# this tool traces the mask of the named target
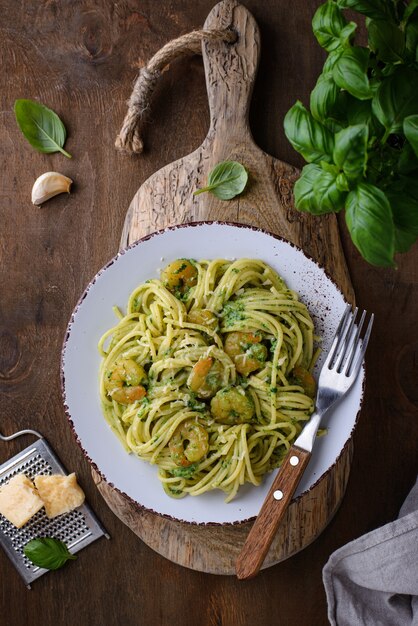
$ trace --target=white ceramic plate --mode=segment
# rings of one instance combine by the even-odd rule
[[[102,414],[98,390],[98,376],[100,361],[97,345],[102,334],[116,323],[112,308],[115,304],[125,311],[129,294],[140,283],[149,278],[159,276],[159,269],[176,258],[187,257],[198,259],[227,258],[259,258],[274,268],[285,280],[289,287],[297,291],[309,309],[316,325],[316,332],[323,337],[323,355],[327,352],[346,303],[342,293],[321,268],[298,248],[266,232],[245,226],[213,222],[173,227],[146,237],[119,254],[99,272],[85,290],[70,320],[62,354],[62,381],[65,407],[76,437],[86,456],[107,482],[147,509],[183,521],[199,523],[229,523],[240,522],[256,516],[272,482],[274,473],[267,476],[261,486],[246,485],[241,488],[235,500],[225,505],[223,492],[218,490],[194,497],[190,496],[177,500],[166,495],[157,477],[157,468],[126,452],[107,424]],[[352,433],[361,404],[364,374],[363,369],[353,388],[338,406],[326,417],[327,435],[317,440],[312,457],[295,497],[309,489],[333,466]]]

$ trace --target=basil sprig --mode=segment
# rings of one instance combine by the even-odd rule
[[[37,538],[30,541],[26,544],[23,551],[26,557],[35,565],[39,567],[51,570],[55,570],[60,568],[69,560],[75,560],[77,557],[69,552],[68,548],[62,541],[48,537],[43,538]]]
[[[194,196],[206,192],[210,192],[222,200],[230,200],[243,192],[246,186],[248,179],[248,173],[243,165],[236,161],[225,161],[217,164],[208,175],[208,181],[206,186],[194,192]]]
[[[374,265],[393,266],[396,252],[406,252],[418,237],[418,80],[418,0],[406,2],[390,2],[386,0],[328,0],[317,9],[312,21],[313,32],[319,43],[328,53],[324,66],[310,97],[310,110],[298,100],[288,112],[284,121],[285,134],[294,148],[302,155],[307,163],[294,187],[295,204],[299,210],[318,215],[346,209],[346,224],[354,243],[366,261]],[[367,17],[368,47],[355,45],[356,22],[346,20],[343,9],[351,9]]]
[[[19,99],[15,101],[14,108],[16,119],[20,129],[25,137],[32,146],[39,151],[45,153],[62,152],[68,159],[72,156],[63,149],[66,138],[66,130],[64,124],[56,113],[52,110],[38,102],[26,99]]]

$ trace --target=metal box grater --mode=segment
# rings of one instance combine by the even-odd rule
[[[53,537],[64,542],[71,553],[76,553],[103,535],[109,540],[109,536],[88,505],[84,504],[72,511],[52,519],[47,518],[44,507],[30,519],[21,529],[17,528],[0,514],[0,543],[26,584],[30,589],[30,583],[49,571],[33,565],[23,553],[23,548],[29,540],[39,537]],[[18,473],[23,473],[32,480],[36,475],[63,474],[68,474],[45,439],[40,436],[36,431],[31,431],[42,438],[7,461],[0,466],[0,487]]]

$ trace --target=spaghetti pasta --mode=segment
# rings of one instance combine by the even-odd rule
[[[271,267],[257,259],[195,261],[179,258],[162,271],[160,279],[151,279],[138,286],[130,296],[125,316],[118,311],[119,322],[104,334],[99,343],[99,350],[103,358],[100,370],[100,396],[105,417],[128,451],[157,466],[160,480],[167,494],[174,497],[198,495],[215,488],[225,491],[227,502],[234,498],[240,486],[247,482],[258,485],[266,473],[279,466],[285,454],[313,411],[314,382],[310,372],[315,360],[314,325],[306,307]]]

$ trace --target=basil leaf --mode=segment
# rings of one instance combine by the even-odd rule
[[[286,136],[292,145],[304,158],[308,162],[313,162],[317,163],[322,160],[331,161],[334,139],[330,131],[317,121],[313,117],[305,108],[301,102],[297,101],[291,108],[286,115],[284,121],[284,129]]]
[[[371,100],[359,100],[353,97],[349,94],[347,94],[347,118],[350,125],[365,124],[372,125],[372,115]]]
[[[339,168],[335,164],[324,161],[321,161],[320,164],[321,169],[333,175],[335,177],[334,178],[338,176],[339,172]]]
[[[383,266],[394,266],[393,259],[395,248],[395,232],[390,204],[385,194],[377,187],[368,183],[359,183],[356,188],[349,193],[346,199],[346,223],[353,242],[365,260],[374,265]]]
[[[335,137],[335,145],[333,155],[334,162],[344,173],[349,181],[356,181],[365,174],[367,159],[368,128],[366,124],[358,124],[342,130]]]
[[[418,159],[412,147],[408,141],[406,141],[399,157],[397,165],[397,171],[403,174],[407,174],[413,171],[418,169]]]
[[[347,24],[347,22],[338,6],[333,2],[326,2],[317,9],[312,20],[312,26],[313,32],[319,44],[328,51],[332,51],[341,46],[339,37],[342,30]]]
[[[381,61],[388,62],[393,62],[402,61],[402,57],[405,47],[405,35],[396,25],[386,20],[371,20],[368,25],[368,38],[369,46],[376,54]]]
[[[222,200],[229,200],[235,197],[244,191],[248,180],[248,174],[244,166],[238,162],[234,161],[225,161],[217,164],[209,174],[207,186],[194,192],[194,196],[206,192],[211,192],[217,197]]]
[[[322,72],[324,74],[328,74],[326,73],[331,72],[336,63],[340,57],[343,51],[343,50],[339,48],[329,53],[327,58],[324,64]]]
[[[333,79],[332,72],[328,72],[327,74],[321,74],[318,79],[316,85],[311,93],[310,100],[310,106],[311,112],[314,118],[319,121],[322,121],[327,119],[336,103],[339,91],[338,87]]]
[[[47,537],[43,538],[37,538],[30,541],[26,544],[23,551],[26,557],[35,565],[39,567],[51,570],[55,570],[61,567],[69,560],[75,560],[77,557],[69,552],[67,546],[63,542],[53,538]]]
[[[318,216],[321,212],[314,196],[313,187],[316,180],[322,171],[320,167],[316,164],[310,164],[303,167],[301,175],[294,185],[294,190],[295,204],[298,210],[311,213]]]
[[[417,236],[410,232],[399,227],[395,225],[395,251],[397,252],[404,253],[408,251],[415,242],[417,240]]]
[[[418,114],[417,114],[406,117],[403,122],[403,130],[406,137],[408,141],[412,147],[414,151],[416,156],[418,157]]]
[[[403,122],[404,118],[417,112],[418,106],[418,73],[409,68],[403,67],[399,67],[395,73],[384,80],[374,97],[372,103],[372,109],[374,114],[385,128],[387,135],[398,132],[403,130]]]
[[[43,153],[47,153],[60,152],[70,159],[72,157],[63,148],[66,138],[66,130],[64,125],[56,113],[45,106],[35,101],[24,99],[19,99],[15,101],[14,108],[16,119],[20,129],[27,140],[34,148]]]
[[[353,9],[363,14],[372,19],[393,20],[395,16],[393,8],[388,0],[337,0],[337,4],[340,8],[349,9]]]
[[[322,170],[320,174],[317,176],[313,186],[314,197],[319,210],[319,214],[321,214],[340,211],[343,207],[346,194],[337,187],[335,174]]]
[[[368,61],[369,57],[369,50],[361,47],[351,47],[345,49],[335,64],[333,70],[333,78],[338,86],[346,90],[355,97],[361,100],[371,99],[373,95],[367,74]]]
[[[406,47],[412,58],[412,61],[418,61],[418,53],[417,49],[418,43],[418,10],[408,22],[405,29]]]
[[[408,20],[418,6],[418,0],[411,0],[407,7],[406,7],[403,15],[403,19],[404,21]]]
[[[336,184],[337,188],[341,191],[349,191],[350,188],[346,177],[344,173],[340,172],[337,176],[336,180]]]
[[[395,244],[397,252],[406,252],[418,237],[418,180],[403,177],[385,190],[387,196],[390,202],[392,210],[395,227]]]
[[[397,252],[404,253],[408,251],[415,242],[417,240],[417,236],[410,232],[399,227],[395,225],[395,251]]]
[[[349,22],[342,30],[339,37],[340,41],[340,46],[345,47],[351,43],[354,37],[355,32],[357,28],[357,24],[353,22]]]

